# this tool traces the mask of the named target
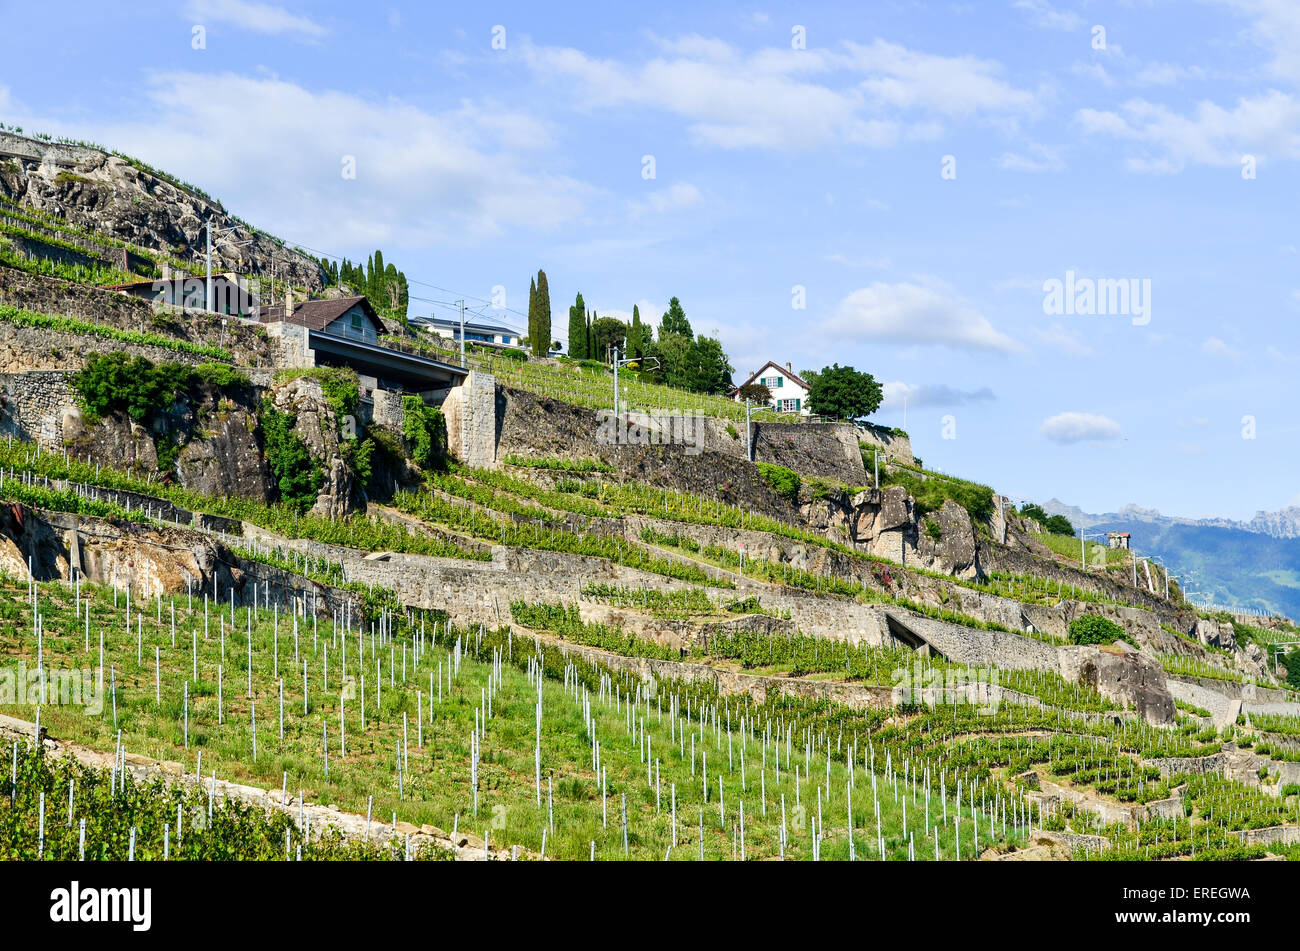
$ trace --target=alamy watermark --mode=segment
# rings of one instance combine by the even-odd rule
[[[1046,315],[1130,316],[1134,326],[1147,325],[1151,319],[1151,278],[1104,278],[1100,279],[1076,278],[1074,270],[1067,270],[1064,282],[1054,278],[1046,280],[1043,285],[1044,296],[1043,310]]]
[[[90,715],[99,715],[104,709],[103,687],[92,668],[62,669],[48,667],[30,668],[24,660],[19,660],[15,668],[0,668],[0,705],[36,706],[55,705],[81,706]]]
[[[638,412],[617,414],[607,409],[598,412],[599,423],[596,436],[597,442],[602,445],[683,445],[688,455],[696,455],[702,451],[701,445],[705,416],[673,410],[652,414]]]
[[[901,703],[931,706],[967,704],[977,706],[980,716],[994,716],[999,710],[1002,694],[998,669],[993,667],[973,668],[948,667],[944,669],[927,665],[919,659],[910,668],[904,667],[892,670],[892,679]]]

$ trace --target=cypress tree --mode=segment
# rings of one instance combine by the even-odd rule
[[[580,291],[576,296],[575,304],[570,307],[569,312],[568,345],[569,356],[576,360],[586,359],[589,355],[587,343],[587,327],[585,321],[585,305]]]
[[[638,306],[634,305],[627,344],[630,356],[639,361],[644,357],[644,344],[643,335],[645,329],[640,320]]]
[[[552,317],[548,283],[544,270],[539,269],[536,281],[537,321],[537,330],[534,339],[534,353],[538,356],[546,356],[549,352],[553,340],[552,335]]]
[[[530,280],[530,286],[527,316],[528,335],[532,352],[536,354],[536,343],[538,330],[537,309],[537,289],[535,280]]]

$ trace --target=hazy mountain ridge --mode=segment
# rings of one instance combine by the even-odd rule
[[[1150,554],[1165,559],[1174,577],[1188,589],[1190,599],[1199,603],[1211,602],[1231,607],[1300,616],[1300,507],[1292,506],[1273,513],[1260,512],[1249,523],[1225,519],[1193,519],[1162,515],[1156,510],[1127,504],[1119,512],[1095,515],[1053,499],[1043,505],[1045,512],[1067,516],[1076,528],[1092,532],[1127,531],[1138,554]]]
[[[1221,528],[1261,534],[1280,539],[1300,538],[1300,506],[1288,506],[1276,511],[1259,511],[1248,523],[1221,517],[1197,519],[1162,514],[1158,509],[1141,507],[1131,503],[1124,506],[1118,512],[1098,514],[1086,513],[1081,509],[1053,498],[1041,506],[1049,514],[1061,514],[1068,518],[1075,527],[1089,529],[1104,523],[1119,521],[1141,521],[1160,524],[1172,524]]]

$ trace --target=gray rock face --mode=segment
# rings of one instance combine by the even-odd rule
[[[961,505],[950,499],[945,500],[940,510],[921,519],[922,530],[918,534],[917,553],[922,562],[933,569],[961,578],[973,578],[977,575],[975,534],[969,515]],[[930,523],[938,526],[938,538],[932,537],[927,528]]]
[[[185,260],[205,245],[204,225],[211,219],[214,230],[236,229],[213,246],[213,270],[236,270],[246,273],[271,274],[272,254],[281,281],[287,276],[292,283],[317,294],[323,286],[320,264],[306,255],[286,250],[265,234],[255,231],[227,215],[220,203],[142,169],[123,158],[94,148],[59,145],[0,131],[0,192],[22,206],[62,218],[73,224]]]
[[[263,501],[270,498],[271,483],[256,438],[257,419],[248,409],[238,408],[219,414],[206,438],[190,440],[178,454],[177,467],[180,480],[186,488],[202,493],[216,495],[229,495]]]
[[[1195,636],[1203,644],[1212,647],[1235,650],[1236,646],[1235,630],[1231,623],[1223,622],[1213,619],[1198,618],[1195,625]]]
[[[1145,655],[1119,647],[1108,649],[1095,646],[1070,646],[1058,648],[1060,673],[1067,680],[1095,688],[1107,699],[1133,707],[1145,721],[1154,725],[1169,725],[1175,722],[1175,705],[1168,688],[1163,670],[1155,660]]]
[[[297,378],[273,387],[270,394],[271,401],[276,410],[295,415],[294,433],[302,439],[313,458],[321,464],[326,478],[311,513],[337,519],[346,513],[352,490],[352,475],[340,455],[340,424],[333,407],[325,397],[320,382],[307,378]]]

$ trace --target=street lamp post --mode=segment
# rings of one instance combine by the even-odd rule
[[[619,418],[619,370],[621,366],[643,362],[635,356],[630,357],[624,356],[625,350],[616,346],[611,348],[611,352],[614,375],[614,417]],[[657,367],[659,359],[652,357],[648,360],[653,360]]]
[[[1086,558],[1086,539],[1092,537],[1098,538],[1102,537],[1106,537],[1106,533],[1087,533],[1080,529],[1081,555],[1081,566],[1085,571],[1087,567]]]

